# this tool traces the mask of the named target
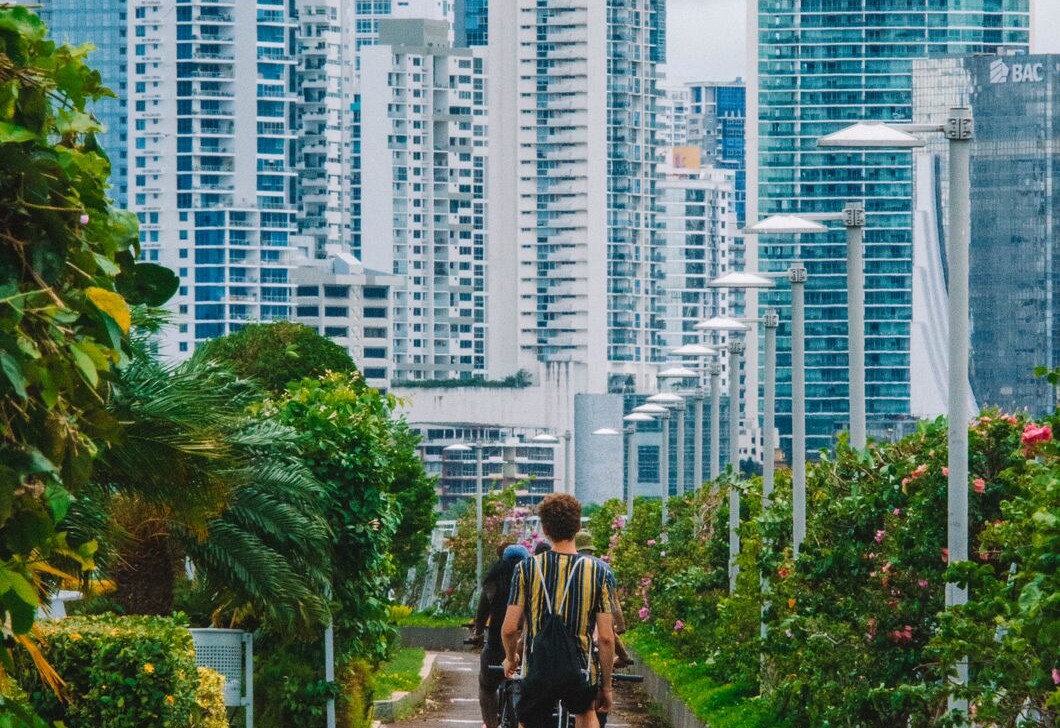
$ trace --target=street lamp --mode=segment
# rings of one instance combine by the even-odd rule
[[[532,437],[530,441],[533,443],[545,445],[558,445],[561,440],[557,437],[547,433],[543,433]],[[553,492],[565,492],[559,488],[565,489],[566,485],[565,479],[567,474],[564,475],[564,481],[558,489],[555,484],[558,480],[556,473],[555,462],[553,457]]]
[[[704,484],[703,471],[703,445],[704,401],[705,397],[701,375],[698,385],[692,396],[693,402],[694,435],[693,452],[693,490],[698,490]],[[701,358],[718,355],[717,349],[698,344],[687,344],[672,350],[671,355],[683,358]],[[716,460],[716,452],[717,446],[712,447],[712,462]],[[716,427],[712,432],[712,438],[716,437]],[[716,478],[716,473],[711,475]]]
[[[679,498],[685,495],[685,477],[686,473],[685,450],[686,405],[683,397],[680,397],[672,402],[676,410],[677,426],[675,462],[677,468],[676,479],[676,494]],[[662,371],[657,375],[660,380],[666,379],[677,380],[698,378],[697,372],[685,367],[671,367]],[[650,396],[648,402],[656,401]]]
[[[635,438],[638,424],[654,421],[654,416],[636,411],[622,418],[628,424],[624,431],[627,438],[628,463],[626,501],[627,523],[632,520],[633,515],[635,492],[635,486],[639,479],[639,458]]]
[[[657,415],[663,421],[663,430],[662,447],[660,451],[661,477],[663,485],[662,492],[662,522],[664,527],[668,521],[668,509],[670,462],[669,438],[671,417],[676,420],[677,430],[677,467],[676,480],[679,493],[683,492],[683,465],[684,445],[683,441],[684,431],[684,411],[685,407],[684,398],[674,393],[663,392],[647,397],[647,404],[666,407],[666,413]],[[677,413],[671,415],[671,408]]]
[[[785,273],[791,285],[791,365],[792,469],[793,554],[797,558],[805,536],[806,524],[806,427],[805,402],[805,285],[809,274],[801,262],[794,262]],[[744,234],[800,234],[827,231],[826,227],[816,222],[792,215],[774,215],[745,228]],[[764,277],[772,274],[755,274]]]
[[[476,488],[475,492],[476,508],[476,585],[475,589],[476,595],[481,585],[483,577],[483,451],[483,443],[475,443],[474,447],[464,444],[455,444],[444,447],[442,452],[456,453],[476,452]]]
[[[943,124],[905,124],[897,125],[863,121],[823,137],[817,142],[821,148],[915,149],[926,144],[916,133],[943,133],[948,142],[949,172],[948,316],[949,320],[948,403],[948,515],[947,544],[950,563],[968,561],[968,439],[969,293],[969,252],[971,233],[970,196],[970,164],[971,142],[974,136],[974,122],[970,108],[951,108]],[[946,607],[967,603],[967,590],[949,582],[946,587]],[[958,683],[967,685],[968,667],[966,660],[958,665]],[[950,708],[967,712],[967,701],[950,697]]]

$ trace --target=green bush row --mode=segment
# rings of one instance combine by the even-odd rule
[[[1056,725],[1060,701],[1060,448],[1051,436],[1060,418],[1037,422],[990,412],[977,419],[970,429],[970,561],[950,565],[947,550],[947,423],[924,423],[917,433],[895,444],[874,444],[859,452],[841,442],[834,454],[825,454],[809,467],[807,534],[798,561],[791,551],[791,485],[789,472],[780,472],[772,504],[763,511],[760,481],[714,483],[685,498],[670,500],[671,522],[663,533],[658,502],[641,501],[628,528],[615,521],[605,542],[619,580],[628,621],[639,626],[642,637],[664,647],[676,666],[693,666],[716,684],[732,687],[731,699],[766,701],[781,721],[814,726],[898,726],[956,725],[968,718],[947,710],[959,660],[969,658],[970,681],[955,694],[968,700],[977,721],[999,725]],[[740,576],[735,594],[728,594],[728,492],[733,486],[742,489]],[[968,605],[946,609],[943,597],[947,581],[969,586]],[[671,677],[679,683],[689,678],[678,669]]]
[[[166,618],[97,616],[93,617],[75,617],[40,624],[41,653],[61,677],[64,683],[58,696],[44,681],[30,660],[23,658],[16,668],[15,677],[36,712],[47,721],[60,721],[68,728],[141,728],[146,725],[164,728],[224,728],[227,722],[223,699],[223,677],[211,671],[196,668],[191,637],[187,627],[178,620]]]

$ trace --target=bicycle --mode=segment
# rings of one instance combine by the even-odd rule
[[[518,728],[518,721],[515,708],[521,686],[522,677],[517,675],[512,678],[506,678],[499,689],[499,728]],[[575,722],[575,716],[567,711],[561,703],[557,703],[553,713],[556,723],[556,728],[574,728]],[[644,676],[622,673],[612,673],[612,684],[621,682],[640,683],[644,681]],[[503,672],[503,667],[491,665],[488,669],[492,672]]]

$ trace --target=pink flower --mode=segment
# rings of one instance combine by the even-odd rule
[[[1056,668],[1052,668],[1052,678],[1055,684],[1060,685],[1060,669]]]
[[[922,588],[927,588],[929,583],[927,580],[921,579],[919,580],[918,581],[918,586]]]
[[[648,577],[646,577],[641,579],[641,585],[645,587],[650,586],[652,583],[652,579]]]
[[[941,470],[943,476],[948,477],[949,475],[949,468],[945,466],[943,466]]]
[[[949,551],[947,547],[943,547],[941,550],[941,558],[944,563],[948,563],[949,557]]]
[[[986,484],[984,478],[976,478],[973,482],[973,490],[977,493],[984,493],[986,488]]]
[[[642,621],[647,621],[650,615],[650,611],[648,607],[644,605],[638,612],[639,619]]]
[[[902,478],[901,485],[904,487],[908,485],[911,482],[909,477]]]
[[[88,214],[82,214],[79,218],[79,223],[82,225],[86,225],[90,222],[90,218]]]
[[[875,542],[878,544],[882,543],[886,534],[886,530],[877,530],[875,534]]]
[[[902,513],[900,508],[894,508],[892,512],[893,515],[898,516]]]
[[[1043,442],[1049,442],[1052,438],[1052,429],[1047,425],[1040,426],[1030,422],[1024,429],[1020,439],[1025,446],[1031,446]]]
[[[647,546],[652,547],[656,545],[657,543],[656,539],[648,539],[646,543]]]
[[[680,631],[684,629],[685,625],[682,620],[676,620],[674,626],[674,631]]]
[[[928,468],[927,464],[920,464],[911,474],[912,477],[919,477],[923,475],[927,472]]]

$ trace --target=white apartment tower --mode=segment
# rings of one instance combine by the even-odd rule
[[[486,374],[486,106],[484,49],[454,49],[449,41],[450,27],[443,21],[383,19],[379,25],[379,44],[361,51],[361,156],[363,173],[361,259],[368,268],[391,273],[404,280],[394,297],[391,377],[396,381],[467,379]]]
[[[654,206],[656,86],[657,64],[664,60],[665,2],[658,0],[511,0],[489,6],[490,120],[490,262],[491,334],[489,353],[491,375],[499,378],[524,368],[546,379],[567,370],[579,391],[603,393],[648,385],[649,362],[656,359],[661,320],[656,287],[661,271]]]
[[[342,34],[345,4],[342,0],[298,0],[297,76],[297,175],[298,226],[300,234],[311,236],[314,241],[313,256],[322,257],[329,246],[339,245],[343,240],[343,217],[345,210],[346,171],[343,162],[343,136],[344,130],[343,95],[344,49]]]
[[[198,342],[236,330],[245,321],[290,317],[289,238],[295,229],[293,132],[295,59],[292,45],[296,26],[291,7],[280,0],[196,0],[187,4],[155,0],[130,0],[129,107],[131,119],[130,131],[129,202],[141,219],[144,254],[178,271],[182,286],[171,304],[176,313],[175,332],[163,338],[164,355],[186,356]]]

